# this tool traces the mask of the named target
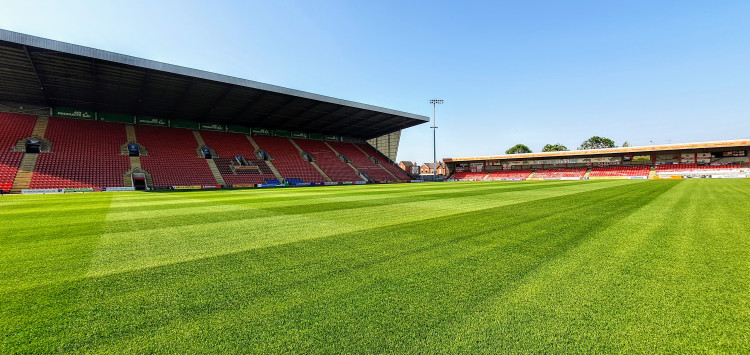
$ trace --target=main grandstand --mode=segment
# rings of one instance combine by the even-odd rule
[[[451,173],[450,180],[572,180],[595,179],[666,179],[711,177],[718,178],[746,178],[750,169],[748,154],[750,147],[750,140],[728,140],[723,141],[613,148],[589,150],[565,151],[462,158],[446,158],[445,161]]]
[[[384,108],[94,49],[0,29],[0,188],[3,192],[44,191],[54,189],[73,189],[77,191],[164,188],[199,188],[264,186],[281,184],[306,185],[407,181],[409,176],[394,163],[402,129],[430,121],[427,117]]]

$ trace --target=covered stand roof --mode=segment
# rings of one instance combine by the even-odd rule
[[[649,153],[663,151],[675,151],[688,150],[732,148],[746,148],[750,146],[750,140],[744,139],[739,140],[732,140],[691,143],[684,143],[644,146],[624,147],[587,150],[563,151],[533,153],[515,154],[509,154],[493,156],[488,156],[457,158],[445,158],[444,162],[463,162],[493,160],[518,160],[538,158],[549,158],[578,157],[600,155],[609,155],[628,154]]]
[[[93,111],[145,115],[171,119],[340,135],[363,139],[370,139],[429,121],[428,117],[237,78],[46,39],[0,29],[0,101],[48,107],[66,107]]]

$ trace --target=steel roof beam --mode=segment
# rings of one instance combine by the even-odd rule
[[[248,112],[250,112],[267,98],[270,94],[266,92],[259,97],[254,100],[248,102],[244,105],[233,115],[232,115],[234,120],[239,120],[243,117],[247,115]]]
[[[39,74],[35,64],[30,54],[27,45],[22,45],[23,49],[29,64],[36,78],[40,88],[42,95],[44,98],[45,102],[48,107],[52,107],[49,97],[45,89],[44,84]]]
[[[289,116],[283,115],[279,115],[278,112],[286,108],[288,108],[286,107],[297,99],[296,97],[290,97],[290,98],[286,100],[277,108],[267,113],[265,113],[265,119],[262,119],[261,124],[261,125],[267,122],[272,120],[274,117],[279,118],[290,118]]]
[[[228,88],[215,100],[214,101],[204,113],[200,115],[202,121],[208,118],[209,115],[214,112],[214,111],[218,106],[221,102],[225,100],[235,88],[234,86],[228,86]]]
[[[93,77],[94,95],[94,106],[97,110],[98,112],[99,106],[99,102],[100,82],[98,77],[98,73],[96,59],[92,58],[91,61],[91,73]]]
[[[195,84],[197,80],[192,78],[187,85],[174,106],[171,111],[170,118],[176,117],[178,110],[185,105],[187,101],[186,101]]]

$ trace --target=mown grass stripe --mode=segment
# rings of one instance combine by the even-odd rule
[[[15,269],[22,276],[0,275],[6,288],[0,310],[0,353],[35,352],[383,352],[394,353],[457,352],[719,352],[741,353],[749,351],[750,279],[750,220],[741,217],[750,212],[748,181],[680,181],[623,181],[510,184],[504,183],[427,184],[248,191],[222,191],[152,194],[114,194],[99,240],[94,229],[80,236],[69,234],[84,230],[50,219],[67,233],[57,238],[42,235],[23,238],[16,228],[11,238],[0,238],[0,251],[17,250],[34,260],[33,249],[48,246],[57,253],[70,252],[59,245],[69,240],[94,250],[89,255],[72,253],[58,276],[38,269]],[[131,200],[145,205],[150,197],[163,203],[130,214],[127,208]],[[218,217],[214,224],[198,217],[212,210]],[[353,202],[348,209],[335,209],[333,202]],[[52,283],[34,283],[38,276],[48,276]],[[87,196],[76,196],[71,202],[84,204]],[[285,198],[295,208],[282,208]],[[9,215],[24,215],[21,207]],[[32,205],[43,199],[29,198]],[[410,194],[427,198],[408,199]]]
[[[450,217],[444,222],[457,227],[453,230],[441,229],[432,237],[413,232],[412,225],[391,226],[378,231],[350,234],[253,251],[252,257],[244,253],[227,256],[234,262],[226,262],[223,257],[196,261],[196,269],[212,270],[209,284],[232,282],[223,278],[222,273],[243,274],[241,285],[252,285],[246,289],[236,291],[246,295],[236,299],[228,294],[219,297],[229,304],[218,308],[218,315],[199,307],[184,305],[191,317],[182,319],[180,310],[173,313],[177,323],[168,325],[186,331],[199,324],[207,324],[220,334],[223,328],[213,316],[223,319],[239,314],[240,319],[250,318],[235,325],[251,330],[246,334],[252,337],[239,346],[255,346],[254,351],[283,351],[295,348],[300,351],[322,345],[329,346],[322,351],[365,349],[360,341],[370,341],[393,350],[399,350],[397,344],[380,343],[390,338],[392,342],[409,333],[426,335],[425,331],[435,326],[431,317],[441,318],[461,311],[462,290],[470,290],[477,277],[487,280],[496,277],[490,270],[468,268],[469,265],[484,265],[489,261],[507,266],[506,273],[521,272],[518,268],[537,259],[530,257],[520,264],[508,265],[504,255],[523,256],[526,250],[533,254],[555,252],[555,248],[545,247],[546,243],[557,244],[561,242],[533,232],[542,226],[569,218],[568,213],[550,214],[547,206],[560,204],[554,198],[544,201]],[[628,207],[621,198],[611,199],[607,205],[591,204],[589,198],[582,198],[567,209],[569,213],[591,213],[606,205],[611,214]],[[363,320],[386,323],[369,334],[360,334],[355,324]],[[306,326],[319,335],[308,338],[306,344],[291,341]],[[237,260],[253,260],[255,265],[245,270],[251,274],[229,270],[243,263]],[[470,248],[462,252],[456,250],[467,241],[491,246],[477,250]],[[427,317],[400,322],[407,309]],[[499,226],[510,235],[500,242],[494,238]],[[253,298],[262,309],[236,301]],[[485,223],[461,224],[469,215]],[[206,284],[191,284],[190,288],[199,294]],[[537,216],[524,221],[517,218],[530,213]],[[434,225],[434,221],[424,221],[416,228]],[[624,192],[611,189],[614,196],[625,196]],[[134,335],[134,343],[142,343],[142,336]],[[423,261],[419,269],[412,269],[416,261]],[[159,268],[153,272],[172,274]],[[306,321],[300,323],[290,322],[292,318]],[[516,223],[516,227],[508,227],[508,223]],[[573,238],[583,237],[571,232]],[[139,349],[150,352],[156,348]],[[256,314],[269,316],[257,318]],[[504,216],[497,222],[497,215]]]
[[[266,210],[225,208],[216,206],[217,212],[225,212],[214,216],[197,214],[172,216],[167,214],[154,216],[149,222],[136,218],[122,220],[119,214],[112,216],[104,232],[96,260],[92,264],[91,275],[119,272],[141,268],[271,246],[307,239],[320,238],[336,234],[411,222],[516,203],[527,202],[531,200],[566,194],[578,193],[611,184],[587,185],[578,184],[553,193],[548,191],[537,194],[530,194],[525,191],[514,191],[512,196],[498,198],[488,195],[481,200],[472,196],[451,199],[452,204],[430,199],[423,201],[398,200],[386,208],[379,204],[340,211],[332,218],[330,211],[318,206],[318,210],[306,208],[293,214],[282,214]]]

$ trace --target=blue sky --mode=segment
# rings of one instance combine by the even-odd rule
[[[47,2],[2,1],[1,28],[92,47],[424,115],[433,115],[429,99],[442,98],[446,103],[438,107],[438,158],[497,154],[520,142],[539,152],[545,143],[561,143],[573,149],[592,134],[610,137],[619,145],[626,140],[635,145],[750,138],[750,1],[464,1],[273,1],[144,1],[110,2],[101,1]],[[432,161],[432,133],[427,123],[403,132],[398,160]]]

